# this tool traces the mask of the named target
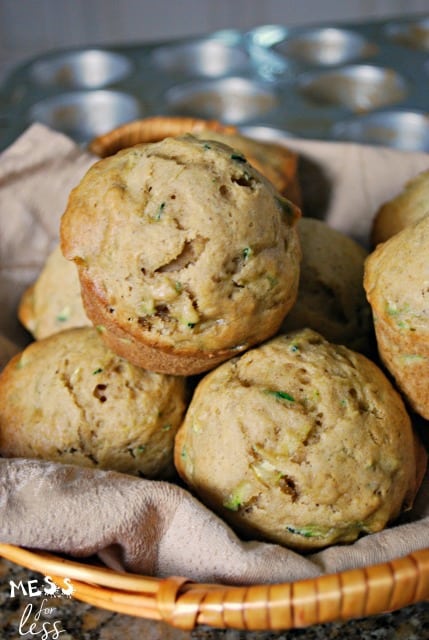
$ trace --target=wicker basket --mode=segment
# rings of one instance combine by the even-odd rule
[[[241,586],[193,583],[182,577],[171,577],[164,579],[115,572],[109,569],[40,552],[29,551],[12,545],[0,544],[0,556],[27,568],[52,577],[58,586],[62,585],[61,578],[70,578],[74,588],[73,597],[97,607],[132,616],[164,621],[178,628],[190,630],[198,625],[249,630],[283,630],[316,624],[368,616],[395,610],[408,605],[429,599],[429,548],[392,561],[372,566],[290,583]]]
[[[199,118],[175,116],[155,116],[126,123],[104,134],[93,139],[88,146],[90,152],[100,157],[105,157],[113,154],[123,148],[132,146],[142,142],[155,142],[169,136],[178,136],[183,134],[208,130],[224,133],[236,133],[237,129],[231,125],[225,125],[215,120],[207,120]]]

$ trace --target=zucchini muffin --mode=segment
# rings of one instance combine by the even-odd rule
[[[66,330],[31,344],[11,360],[0,375],[0,454],[5,457],[20,457],[44,459],[83,466],[109,469],[150,478],[169,478],[173,473],[173,440],[185,409],[185,383],[183,378],[149,372],[134,366],[116,355],[107,348],[95,328],[86,327]]]
[[[299,220],[298,226],[302,255],[300,278],[297,301],[282,323],[281,331],[285,332],[308,327],[322,334],[328,341],[345,345],[354,350],[370,354],[374,344],[371,310],[366,298],[363,283],[364,263],[368,252],[353,239],[327,225],[324,221],[304,217]]]
[[[372,308],[377,342],[380,356],[413,409],[426,419],[429,419],[429,269],[428,257],[429,237],[429,215],[413,225],[408,226],[385,242],[379,245],[366,261],[364,283],[368,300]]]
[[[425,459],[423,450],[415,438],[403,401],[379,368],[364,356],[341,346],[332,345],[316,332],[308,329],[277,337],[219,366],[200,381],[176,438],[175,463],[180,475],[202,500],[246,536],[273,541],[298,550],[310,550],[336,543],[353,542],[360,534],[379,531],[411,505],[421,480]]]
[[[400,231],[405,227],[416,222],[429,213],[429,170],[422,172],[412,179],[408,181],[398,195],[384,203],[377,211],[372,224],[371,233],[371,242],[374,247],[378,244],[385,241]]]
[[[300,213],[298,208],[286,199],[237,152],[221,143],[185,136],[125,149],[94,164],[71,194],[61,222],[61,239],[64,256],[77,263],[85,311],[93,324],[100,327],[104,340],[117,353],[137,365],[159,372],[186,375],[202,372],[274,335],[296,298],[299,276],[300,249],[296,226]]]
[[[21,299],[18,310],[18,316],[22,324],[32,335],[36,339],[41,339],[59,331],[75,327],[87,326],[91,324],[85,313],[81,297],[79,279],[76,266],[71,262],[65,259],[58,245],[48,257],[44,266],[36,282],[25,291]]]

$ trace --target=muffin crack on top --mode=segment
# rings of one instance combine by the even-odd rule
[[[300,215],[299,209],[280,195],[272,185],[247,162],[246,158],[225,144],[210,140],[202,140],[189,136],[167,138],[158,143],[137,145],[95,163],[72,192],[61,222],[61,244],[64,256],[77,264],[85,311],[92,323],[102,327],[102,337],[112,349],[135,364],[165,373],[192,374],[207,370],[229,357],[274,335],[296,299],[301,255],[296,225]]]
[[[67,370],[68,360],[63,361],[63,366],[59,366],[55,372],[58,376],[58,379],[69,396],[72,403],[77,410],[79,415],[77,422],[76,433],[76,446],[69,447],[64,451],[57,449],[58,455],[60,456],[68,453],[73,454],[79,451],[91,464],[98,465],[98,461],[96,455],[94,455],[94,448],[93,443],[95,431],[101,425],[93,422],[91,414],[86,408],[85,403],[79,399],[79,394],[74,387],[72,379],[74,375],[78,374],[78,369],[70,374]],[[91,428],[87,427],[91,424]]]
[[[410,505],[420,482],[417,458],[418,445],[403,401],[381,370],[363,355],[329,342],[312,330],[305,329],[276,337],[217,367],[199,382],[175,441],[175,464],[180,474],[194,492],[245,536],[259,537],[301,550],[320,548],[334,543],[351,542],[363,533],[379,531]]]

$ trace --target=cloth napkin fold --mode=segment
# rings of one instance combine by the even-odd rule
[[[391,560],[419,549],[429,547],[429,479],[425,479],[411,521],[362,538],[353,545],[337,546],[306,556],[274,544],[240,540],[225,523],[179,486],[165,482],[144,480],[114,472],[80,468],[47,462],[18,459],[0,459],[0,541],[83,557],[98,554],[107,565],[117,570],[125,569],[145,575],[160,576],[181,575],[197,581],[233,584],[273,583],[297,580]]]
[[[351,545],[334,547],[305,556],[274,544],[240,540],[227,525],[185,490],[173,483],[144,480],[118,473],[25,459],[0,459],[0,542],[64,553],[81,558],[98,554],[111,568],[158,576],[181,575],[197,581],[245,584],[291,581],[387,561],[429,546],[429,479],[426,475],[413,509],[401,522],[379,533],[364,537]],[[31,126],[15,143],[0,155],[0,333],[20,344],[26,339],[16,319],[16,306],[24,289],[33,282],[58,238],[59,223],[70,189],[76,184],[95,158],[61,134],[38,124]],[[291,140],[287,144],[300,154],[305,214],[325,219],[331,225],[366,243],[371,219],[378,206],[401,190],[404,182],[429,166],[429,155],[349,144]]]

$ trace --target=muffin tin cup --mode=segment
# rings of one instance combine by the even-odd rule
[[[321,27],[312,29],[288,38],[274,47],[279,53],[300,63],[308,65],[315,65],[323,67],[329,67],[349,63],[355,60],[364,59],[376,53],[377,47],[362,34],[346,29],[335,27]]]
[[[150,57],[151,63],[161,72],[180,75],[203,77],[218,77],[245,71],[249,68],[250,62],[248,53],[244,48],[213,38],[190,42],[182,42],[178,44],[167,44],[155,47]]]
[[[347,108],[352,111],[364,112],[400,102],[407,97],[407,85],[405,80],[391,68],[384,68],[372,65],[353,65],[342,67],[327,71],[309,73],[298,78],[298,89],[305,98],[318,105],[333,105]]]
[[[391,147],[408,151],[427,151],[429,147],[429,117],[426,113],[411,111],[393,111],[387,110],[368,114],[359,118],[355,118],[336,123],[332,129],[332,137],[337,140],[357,142]]]
[[[179,115],[219,120],[227,124],[243,127],[268,127],[292,136],[327,140],[340,138],[417,150],[428,151],[425,118],[429,103],[427,88],[429,76],[429,15],[391,20],[289,28],[283,25],[260,25],[246,32],[230,29],[197,37],[142,44],[54,51],[31,60],[17,68],[9,77],[0,91],[0,149],[11,142],[11,130],[17,136],[28,124],[37,120],[63,132],[80,142],[86,142],[120,125],[142,117],[161,115]],[[382,116],[378,112],[389,113],[384,126],[380,126]],[[376,119],[376,130],[371,124]]]
[[[82,142],[108,131],[125,121],[133,120],[143,115],[141,105],[135,97],[129,94],[110,90],[99,90],[95,91],[81,91],[62,93],[45,99],[32,105],[29,110],[29,121],[38,121],[54,129],[59,129],[78,141]]]
[[[165,104],[169,112],[176,114],[180,114],[213,118],[232,124],[237,124],[259,118],[273,110],[278,106],[278,98],[273,87],[251,79],[240,77],[229,77],[211,81],[191,82],[170,88],[164,95]]]
[[[36,85],[43,87],[62,87],[66,89],[94,89],[101,88],[122,80],[132,73],[133,64],[127,56],[109,51],[94,49],[66,52],[61,54],[49,56],[43,59],[37,60],[29,67],[28,74],[31,81]]]
[[[416,50],[429,51],[429,17],[426,17],[410,21],[405,23],[397,22],[390,24],[385,30],[387,37],[397,44],[412,48]]]

